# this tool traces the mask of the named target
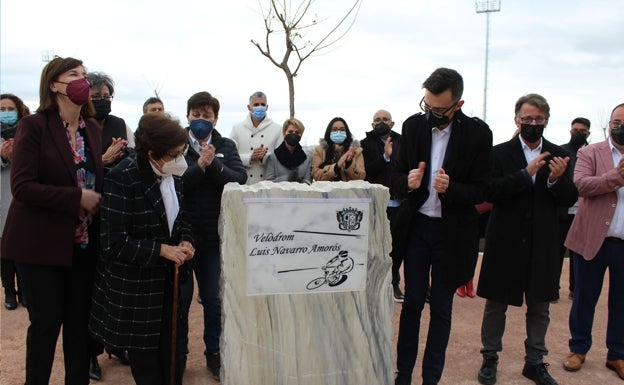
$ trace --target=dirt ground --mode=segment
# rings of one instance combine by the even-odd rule
[[[590,384],[615,385],[623,383],[614,372],[605,368],[606,352],[605,341],[607,314],[607,278],[597,308],[594,326],[594,344],[582,369],[575,373],[565,372],[561,366],[568,351],[568,318],[571,302],[568,298],[568,261],[566,260],[561,280],[561,299],[551,306],[551,321],[547,337],[547,346],[551,353],[545,358],[550,364],[549,373],[562,385],[586,385]],[[480,327],[485,300],[479,298],[472,299],[455,297],[453,323],[446,364],[440,385],[469,385],[478,384],[477,375],[481,362]],[[28,324],[27,310],[21,307],[11,312],[2,307],[0,314],[0,385],[24,384],[25,335]],[[522,376],[524,349],[523,341],[525,337],[524,318],[525,308],[510,308],[507,314],[507,324],[503,351],[500,357],[498,377],[498,385],[530,385],[534,383]],[[206,385],[219,384],[208,375],[203,354],[200,305],[194,302],[191,308],[191,323],[199,327],[191,328],[191,343],[187,369],[184,385]],[[133,383],[129,368],[114,360],[101,355],[99,359],[103,373],[102,385]],[[61,344],[59,340],[50,384],[63,384],[64,371]],[[426,326],[421,331],[421,349],[414,373],[413,384],[421,384],[420,374],[422,349],[426,336]],[[402,305],[395,303],[395,312],[392,320],[395,332],[394,343],[398,332],[398,321]],[[423,325],[427,325],[429,316],[426,308],[423,317]],[[375,384],[344,384],[349,385],[379,385]],[[272,385],[259,383],[245,385]],[[90,384],[99,384],[93,380]]]

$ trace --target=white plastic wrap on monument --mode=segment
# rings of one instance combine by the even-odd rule
[[[391,258],[391,237],[386,212],[389,195],[387,188],[361,181],[345,182],[318,182],[311,184],[261,182],[250,186],[229,183],[224,190],[219,228],[221,239],[222,263],[223,332],[221,340],[222,373],[221,382],[225,385],[353,385],[393,383],[394,357],[392,343]]]

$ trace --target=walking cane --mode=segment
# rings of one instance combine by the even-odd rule
[[[175,375],[176,353],[176,345],[177,325],[179,290],[179,266],[175,263],[174,274],[173,292],[172,315],[172,332],[171,336],[170,373],[170,385],[175,385]]]

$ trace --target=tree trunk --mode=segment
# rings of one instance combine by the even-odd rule
[[[294,98],[295,94],[294,87],[294,76],[291,74],[287,73],[286,76],[288,81],[289,95],[289,102],[290,118],[296,117],[295,116],[295,103]]]

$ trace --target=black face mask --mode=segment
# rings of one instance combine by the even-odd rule
[[[391,128],[390,127],[387,123],[383,122],[379,122],[374,128],[374,132],[375,132],[381,136],[385,136],[386,135],[390,132]]]
[[[611,129],[611,139],[616,143],[620,145],[624,146],[624,124],[620,125]]]
[[[587,137],[584,133],[580,132],[574,132],[571,137],[571,140],[573,144],[579,147],[585,144],[586,142]]]
[[[448,124],[451,120],[445,115],[440,116],[431,112],[432,111],[426,111],[425,115],[428,126],[431,128],[437,127]]]
[[[533,143],[537,142],[542,136],[544,131],[545,125],[541,125],[521,124],[520,132],[521,136],[526,142]]]
[[[284,141],[289,145],[291,146],[295,146],[299,143],[301,138],[298,134],[294,133],[289,133],[284,137]]]
[[[93,100],[92,102],[96,111],[95,118],[97,120],[103,120],[111,111],[111,101],[102,99],[100,100]]]

